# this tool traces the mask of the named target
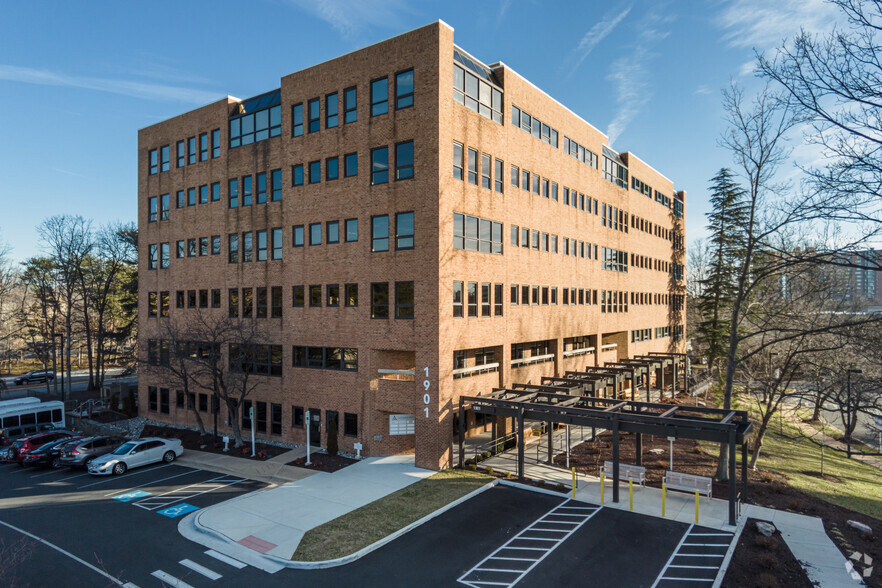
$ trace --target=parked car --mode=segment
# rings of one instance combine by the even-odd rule
[[[106,454],[116,449],[127,440],[123,438],[102,436],[98,437],[91,437],[79,439],[65,443],[61,449],[60,463],[65,466],[78,467],[87,466],[93,459]]]
[[[46,443],[32,450],[23,456],[22,460],[22,464],[28,466],[52,467],[56,468],[61,466],[60,459],[60,454],[63,447],[76,437],[72,438],[62,438],[58,440]]]
[[[22,465],[23,459],[25,455],[34,449],[50,442],[65,438],[69,438],[74,436],[72,432],[60,430],[45,432],[17,439],[7,451],[6,461],[13,462]]]
[[[51,381],[55,379],[55,373],[51,370],[34,370],[27,373],[14,379],[14,383],[17,385],[21,385],[40,382]]]
[[[88,473],[95,475],[121,475],[129,469],[153,463],[162,462],[171,463],[184,452],[180,440],[149,437],[127,442],[111,452],[96,458],[88,464]]]

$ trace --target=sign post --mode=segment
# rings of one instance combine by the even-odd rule
[[[311,423],[310,419],[311,417],[310,412],[311,411],[307,410],[305,415],[307,427],[307,433],[306,456],[306,460],[305,465],[311,465],[310,456],[310,437]]]
[[[251,456],[254,457],[256,456],[255,445],[255,427],[254,412],[254,408],[252,405],[249,409],[249,416],[251,423],[251,435],[252,451]]]
[[[669,461],[670,465],[669,470],[673,472],[673,443],[676,437],[672,436],[668,436],[669,444]]]

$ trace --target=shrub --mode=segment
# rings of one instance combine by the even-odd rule
[[[472,471],[476,471],[477,468],[475,464],[473,462],[472,464],[468,464],[468,469]]]
[[[491,452],[489,451],[485,451],[481,454],[484,459],[491,457]]]
[[[506,479],[510,479],[512,475],[512,473],[510,472],[506,472],[505,471],[504,476]]]
[[[759,565],[765,569],[769,570],[773,570],[777,569],[778,565],[778,560],[774,555],[768,554],[763,554],[758,557],[758,561]]]
[[[555,489],[560,492],[564,492],[566,489],[565,485],[562,483],[557,483]]]
[[[475,463],[474,459],[470,458],[465,460],[465,465],[467,466],[476,464]]]
[[[536,480],[537,485],[541,487],[544,487],[546,482],[545,481],[544,479],[540,479]]]
[[[491,465],[486,468],[486,473],[490,475],[493,475],[494,471]]]

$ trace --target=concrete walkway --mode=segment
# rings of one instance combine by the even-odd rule
[[[179,529],[186,538],[271,572],[281,567],[271,559],[290,560],[300,541],[307,531],[432,475],[433,471],[415,468],[413,454],[384,457],[368,458],[334,473],[314,472],[290,466],[274,466],[304,471],[309,475],[276,487],[255,492],[197,511],[180,523]],[[265,554],[274,557],[261,560],[259,554]],[[248,475],[239,469],[237,475]]]
[[[284,453],[264,461],[260,461],[209,452],[186,450],[182,456],[178,458],[177,463],[184,466],[225,474],[240,476],[274,485],[278,485],[299,480],[313,475],[319,472],[285,464],[306,455],[305,446]]]
[[[838,450],[844,453],[847,451],[847,444],[828,435],[822,431],[818,431],[816,427],[809,423],[804,422],[798,415],[794,407],[786,406],[782,409],[789,424],[795,427],[808,437],[819,443],[821,443],[828,447]],[[853,445],[852,455],[852,459],[877,468],[882,469],[882,460],[878,457],[870,455],[864,455],[858,452]],[[827,425],[826,429],[836,430],[841,434],[833,425]]]

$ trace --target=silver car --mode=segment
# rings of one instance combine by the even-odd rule
[[[96,458],[88,464],[88,473],[95,475],[124,474],[128,469],[159,462],[171,463],[184,452],[180,440],[149,437],[126,442],[115,450],[102,456]]]

